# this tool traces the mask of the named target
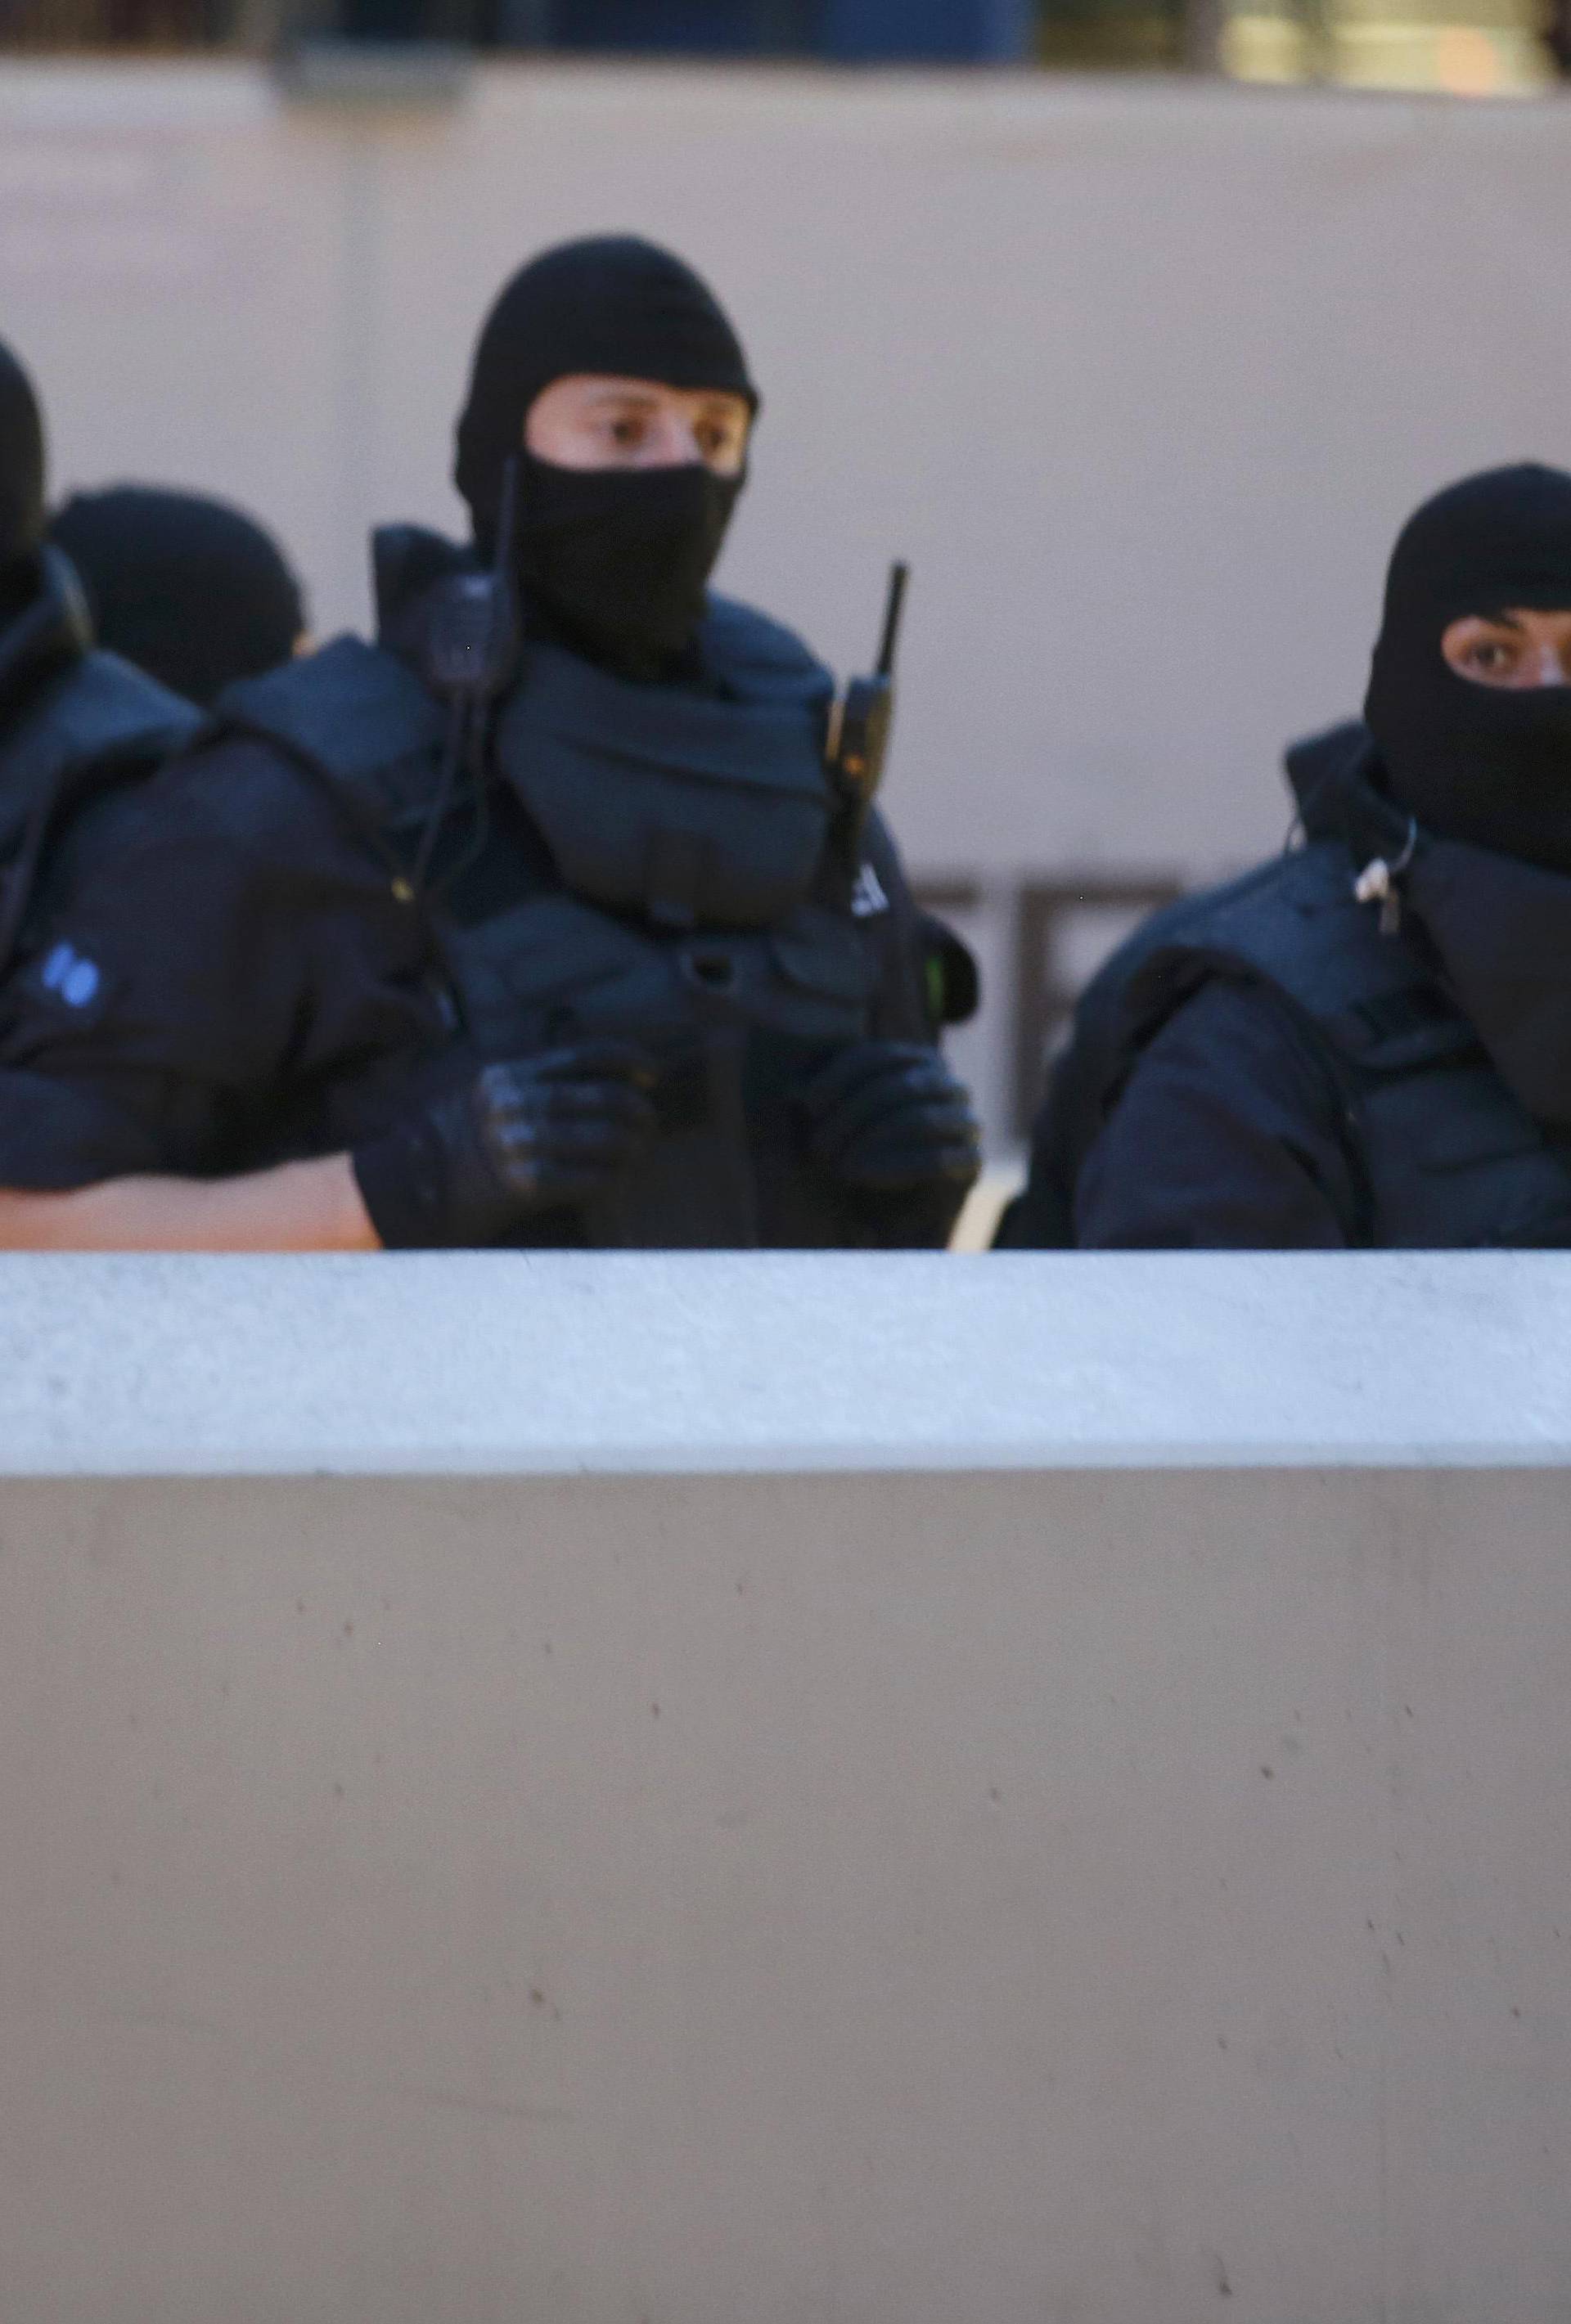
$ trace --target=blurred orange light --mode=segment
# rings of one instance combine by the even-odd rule
[[[1502,60],[1497,44],[1485,31],[1475,27],[1452,26],[1440,31],[1436,39],[1436,84],[1449,93],[1464,96],[1486,96],[1499,93],[1505,83]]]

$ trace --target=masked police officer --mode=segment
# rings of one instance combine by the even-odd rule
[[[0,1035],[0,1237],[13,1245],[339,1249],[485,1244],[941,1245],[977,1167],[977,1132],[966,1099],[938,1057],[931,949],[887,835],[828,779],[832,681],[793,635],[706,589],[744,479],[757,399],[736,335],[709,291],[680,261],[620,237],[563,246],[526,267],[504,290],[482,333],[458,435],[457,481],[473,515],[473,549],[407,528],[377,537],[378,644],[347,640],[225,696],[221,734],[149,787],[111,864],[78,883],[8,991]]]
[[[1266,1248],[1571,1246],[1571,475],[1528,465],[1469,477],[1420,508],[1396,543],[1363,724],[1342,727],[1288,754],[1306,845],[1228,887],[1169,908],[1136,935],[1087,992],[1039,1129],[1030,1187],[1002,1229],[1002,1245]]]
[[[28,906],[38,901],[41,875],[73,818],[100,794],[145,775],[199,723],[190,706],[111,654],[94,650],[89,618],[73,567],[44,540],[45,453],[42,419],[31,384],[15,357],[0,344],[0,962],[11,956]]]

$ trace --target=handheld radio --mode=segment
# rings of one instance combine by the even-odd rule
[[[488,570],[455,573],[430,595],[419,646],[420,673],[434,694],[448,705],[448,733],[439,782],[410,875],[401,885],[413,897],[427,888],[439,837],[457,797],[460,769],[466,772],[474,812],[474,830],[467,847],[446,870],[442,884],[451,886],[485,845],[490,825],[486,756],[492,712],[517,672],[522,646],[513,566],[519,463],[516,454],[508,459],[504,473],[494,560]]]
[[[859,850],[863,829],[883,779],[892,733],[895,702],[895,667],[910,574],[909,565],[901,560],[892,566],[878,659],[873,675],[852,679],[848,684],[831,733],[827,764],[844,807],[848,843],[854,851]]]
[[[515,672],[520,649],[517,596],[513,570],[519,465],[515,455],[505,465],[498,515],[495,554],[489,569],[455,574],[434,595],[422,641],[422,676],[438,696],[481,711],[505,691]]]

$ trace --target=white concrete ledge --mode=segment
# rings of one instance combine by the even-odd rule
[[[23,1257],[0,1259],[0,1474],[700,1472],[1138,1467],[1554,1465],[1571,1462],[1571,1255],[1262,1257],[420,1256],[365,1259]]]
[[[10,1259],[0,1284],[0,2316],[17,2324],[1566,2324],[1571,2282],[1571,1259],[607,1259],[236,1261]]]

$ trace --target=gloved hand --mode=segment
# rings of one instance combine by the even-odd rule
[[[888,1041],[868,1041],[843,1049],[806,1085],[799,1097],[811,1122],[810,1149],[817,1159],[846,1186],[877,1192],[906,1193],[928,1186],[952,1189],[956,1206],[980,1170],[980,1130],[966,1092],[931,1047]]]
[[[385,1248],[482,1247],[497,1243],[537,1213],[592,1201],[610,1191],[655,1131],[655,1114],[647,1093],[655,1076],[650,1060],[627,1045],[604,1039],[484,1067],[470,1083],[352,1156],[353,1168],[369,1216]]]

